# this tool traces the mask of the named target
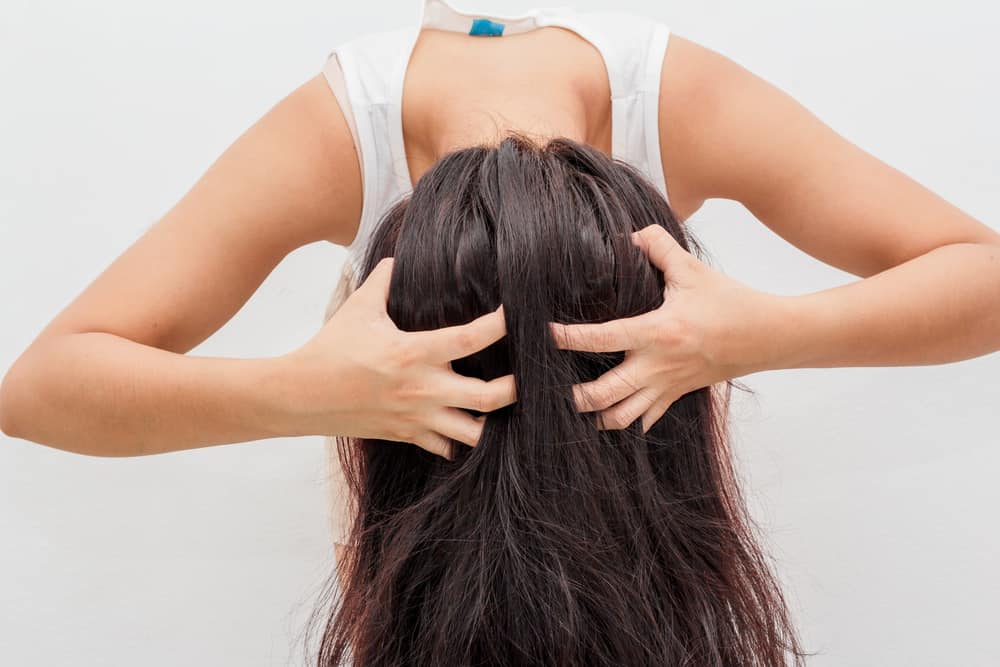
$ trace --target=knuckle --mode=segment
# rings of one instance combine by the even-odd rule
[[[498,392],[485,389],[480,395],[476,409],[482,413],[490,412],[499,408],[501,404],[501,398]]]
[[[568,349],[576,349],[580,344],[580,329],[573,325],[560,325],[559,334],[559,338],[563,346]]]
[[[461,436],[454,439],[468,446],[475,446],[479,436],[478,428],[474,426],[470,427],[464,427],[462,430]]]
[[[471,400],[474,410],[481,412],[487,412],[492,411],[490,397],[486,394],[484,390],[477,390],[471,395]]]
[[[490,410],[497,410],[515,401],[516,400],[515,389],[512,387],[498,387],[491,399],[488,406]]]
[[[422,447],[430,452],[446,458],[451,458],[452,454],[452,447],[451,443],[448,439],[435,434],[428,434],[423,440]]]
[[[510,396],[508,391],[502,385],[490,385],[485,387],[481,395],[481,401],[480,405],[477,409],[483,412],[488,412],[496,410],[508,404]]]
[[[678,317],[673,320],[671,329],[675,337],[682,340],[691,338],[695,331],[694,325],[688,318]]]
[[[680,343],[684,345],[686,349],[692,352],[703,349],[703,345],[705,340],[705,333],[704,329],[688,319],[680,319],[679,326],[676,335]]]
[[[663,318],[651,334],[653,338],[657,343],[665,345],[678,345],[689,338],[691,326],[684,318],[677,317]]]
[[[466,352],[472,350],[474,343],[474,336],[468,329],[462,328],[455,333],[454,342],[455,346],[462,352]]]
[[[427,385],[421,382],[416,382],[411,381],[402,383],[396,387],[393,393],[395,401],[404,402],[417,401],[426,397],[428,392]],[[412,416],[408,416],[407,419],[412,419]]]
[[[433,391],[430,385],[425,382],[416,382],[411,385],[410,392],[411,398],[422,401],[428,399],[433,395]]]
[[[661,347],[670,345],[673,340],[672,328],[670,325],[669,321],[661,321],[661,325],[650,332],[650,341],[654,346]]]
[[[630,426],[643,416],[646,407],[635,403],[627,409],[623,409],[620,413],[620,428],[625,428]]]
[[[391,355],[397,366],[401,368],[410,368],[417,364],[422,358],[423,352],[419,345],[414,341],[404,338],[395,343],[391,351]]]
[[[617,429],[621,429],[627,426],[630,422],[624,414],[619,411],[614,411],[603,419],[605,423],[609,428]]]
[[[418,429],[413,425],[404,422],[397,425],[393,436],[396,441],[405,442],[416,442],[418,434]]]
[[[637,383],[634,369],[624,367],[620,365],[612,369],[615,385],[620,389],[627,387],[631,392],[637,390]]]
[[[613,397],[609,388],[605,386],[601,386],[599,387],[595,387],[591,394],[591,403],[599,409],[603,409],[611,406],[614,402]]]
[[[604,329],[599,329],[595,336],[595,341],[597,345],[603,348],[607,347],[613,344],[614,340],[613,332],[606,328]]]
[[[631,411],[625,413],[621,418],[621,428],[625,428],[633,424],[640,415],[637,412]]]
[[[596,399],[601,409],[605,409],[610,407],[617,403],[619,399],[615,394],[614,388],[609,384],[604,384],[596,392]]]
[[[574,391],[574,401],[581,410],[592,409],[596,408],[600,404],[599,397],[593,387],[585,384],[578,385]]]
[[[409,413],[400,418],[397,428],[409,438],[412,440],[416,438],[425,438],[428,432],[428,428],[426,422],[420,415],[413,413]]]

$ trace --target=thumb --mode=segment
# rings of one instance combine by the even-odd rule
[[[366,300],[374,301],[376,298],[384,309],[389,297],[389,290],[393,269],[394,259],[391,255],[383,258],[379,261],[356,291],[362,293]]]
[[[660,270],[669,275],[683,271],[688,266],[688,262],[692,257],[663,226],[653,223],[638,231],[632,233],[632,240],[643,252]]]

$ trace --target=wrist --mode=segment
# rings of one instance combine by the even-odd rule
[[[263,383],[267,385],[265,402],[269,407],[270,425],[284,436],[343,435],[347,433],[346,426],[350,411],[349,394],[344,388],[351,384],[344,378],[344,372],[338,368],[330,369],[330,359],[318,360],[306,357],[298,351],[264,360],[262,367]]]
[[[823,311],[819,309],[811,294],[803,295],[770,295],[768,309],[769,313],[766,338],[761,370],[770,370],[804,368],[819,365],[820,361],[816,357],[816,351],[826,349],[831,343],[825,334],[830,331],[829,323],[824,323]]]
[[[815,319],[808,301],[799,296],[787,296],[761,292],[753,310],[760,316],[747,319],[754,329],[746,334],[754,342],[743,374],[774,370],[804,367],[808,358],[807,346],[813,334]]]
[[[250,401],[259,429],[267,433],[269,437],[292,437],[310,434],[303,417],[304,405],[301,389],[305,384],[299,376],[298,365],[287,354],[273,357],[259,358],[248,360],[247,371],[241,380],[250,396]]]
[[[286,437],[298,435],[290,409],[291,401],[289,395],[290,383],[286,366],[280,357],[260,357],[240,360],[240,373],[232,379],[237,386],[233,395],[243,402],[245,407],[243,412],[246,418],[253,421],[254,430],[261,433],[261,438]]]

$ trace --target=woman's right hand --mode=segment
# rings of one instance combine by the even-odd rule
[[[475,447],[481,434],[485,417],[474,417],[461,408],[489,412],[513,403],[517,397],[512,373],[489,381],[460,375],[451,368],[450,361],[473,354],[507,335],[502,306],[466,324],[426,331],[408,332],[398,329],[386,312],[393,258],[387,257],[380,262],[308,343],[283,357],[296,387],[294,413],[303,421],[299,424],[308,434],[336,435],[406,442],[451,459],[450,438]]]

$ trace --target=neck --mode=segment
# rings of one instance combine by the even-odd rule
[[[435,114],[427,118],[427,127],[413,128],[412,136],[407,134],[408,155],[413,182],[436,161],[450,152],[475,145],[496,146],[513,131],[522,134],[542,146],[554,137],[566,137],[591,146],[608,154],[611,152],[610,101],[599,102],[600,90],[596,94],[584,92],[576,97],[575,103],[549,106],[507,106],[502,113],[490,108],[478,108]]]

